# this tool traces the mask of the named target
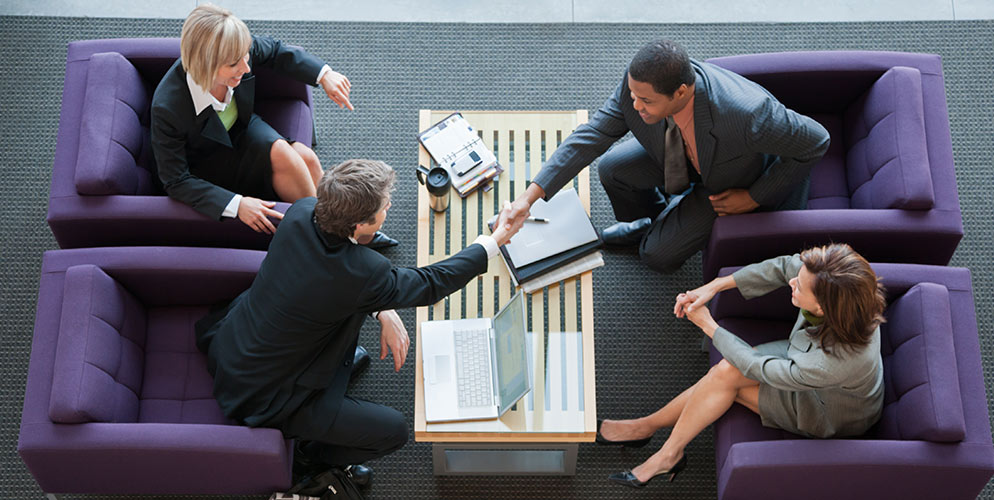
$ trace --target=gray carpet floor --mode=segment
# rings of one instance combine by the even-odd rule
[[[400,265],[415,263],[416,130],[418,109],[596,109],[615,87],[633,53],[648,39],[664,35],[682,42],[694,58],[785,50],[867,49],[939,53],[943,57],[957,175],[966,235],[951,263],[972,270],[986,380],[991,384],[994,359],[991,307],[994,276],[990,242],[994,228],[991,206],[994,54],[990,49],[994,21],[949,22],[699,25],[522,25],[248,22],[254,33],[269,34],[305,47],[351,78],[356,112],[343,112],[317,93],[318,154],[326,165],[351,157],[382,159],[397,168],[400,180],[385,230],[405,243],[388,254]],[[15,452],[33,325],[42,251],[57,247],[45,222],[49,177],[54,154],[67,41],[90,38],[179,36],[180,20],[0,17],[0,139],[0,284],[0,367],[0,498],[42,498],[40,490]],[[700,284],[700,256],[693,257],[678,273],[665,277],[647,272],[632,251],[606,252],[607,267],[595,273],[595,319],[599,416],[632,417],[652,412],[707,371],[706,355],[700,351],[700,333],[668,313],[674,293]],[[713,498],[716,494],[712,437],[709,429],[689,446],[690,467],[673,484],[655,484],[641,494],[606,483],[608,473],[638,464],[662,443],[666,433],[660,433],[649,447],[632,451],[581,445],[576,477],[551,478],[440,478],[431,475],[430,445],[412,442],[395,454],[372,463],[378,474],[368,498],[611,498],[629,496],[676,498]],[[398,375],[387,362],[376,362],[353,388],[354,394],[396,407],[413,421],[413,355]],[[592,209],[595,225],[603,227],[614,221],[604,191],[594,179]],[[376,331],[368,324],[360,341],[375,351],[378,343]],[[413,332],[413,310],[401,314]],[[994,497],[990,484],[981,496]]]

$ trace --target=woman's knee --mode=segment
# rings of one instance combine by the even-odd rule
[[[317,156],[312,149],[299,142],[295,142],[290,145],[309,167],[316,167],[320,168],[320,162]]]
[[[280,139],[273,142],[270,152],[271,163],[274,171],[279,171],[294,167],[294,159],[301,157],[298,152],[288,143],[284,140]]]
[[[730,384],[734,384],[739,382],[745,378],[741,371],[725,359],[723,359],[711,368],[712,376],[717,379]]]

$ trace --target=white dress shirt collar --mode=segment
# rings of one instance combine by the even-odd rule
[[[224,101],[219,101],[209,92],[205,91],[193,81],[191,76],[187,72],[186,79],[195,109],[195,114],[199,115],[203,110],[210,106],[217,112],[221,112],[225,110],[227,106],[231,101],[234,89],[228,86]]]

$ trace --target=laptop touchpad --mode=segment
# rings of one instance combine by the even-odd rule
[[[447,383],[451,382],[451,357],[446,354],[444,355],[438,355],[434,357],[434,372],[435,378],[429,382],[434,384],[441,383]]]

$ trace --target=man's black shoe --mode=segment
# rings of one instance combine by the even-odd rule
[[[343,470],[350,477],[355,484],[361,487],[367,487],[371,484],[373,476],[373,470],[369,467],[359,464],[346,466]]]
[[[328,467],[319,457],[309,454],[305,451],[309,441],[297,439],[294,444],[293,467],[294,479],[294,483],[298,482],[299,478],[312,475],[324,470]]]
[[[608,227],[602,231],[602,238],[605,244],[619,246],[629,246],[638,244],[648,230],[652,223],[652,218],[646,217],[630,222],[620,222]]]
[[[357,346],[355,350],[353,362],[350,375],[350,380],[353,380],[369,366],[370,362],[370,357],[365,348],[361,346]]]
[[[379,231],[377,231],[369,242],[364,245],[371,249],[380,249],[396,246],[400,243],[397,240],[390,237]]]

